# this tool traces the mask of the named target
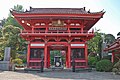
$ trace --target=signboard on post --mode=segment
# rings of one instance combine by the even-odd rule
[[[11,48],[9,47],[5,47],[4,56],[4,61],[10,61],[10,56]]]

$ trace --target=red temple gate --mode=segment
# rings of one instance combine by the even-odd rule
[[[74,58],[76,68],[86,68],[88,64],[88,60],[87,55],[88,55],[87,48],[87,41],[94,37],[94,32],[93,30],[90,32],[91,27],[95,25],[102,17],[104,13],[103,11],[97,12],[91,13],[93,12],[87,11],[86,12],[85,7],[83,8],[33,8],[31,6],[29,11],[26,10],[25,12],[18,12],[14,10],[11,11],[12,14],[17,21],[23,26],[24,30],[21,31],[20,36],[27,40],[28,42],[27,62],[27,67],[30,68],[40,68],[40,63],[42,59],[40,58],[44,57],[44,66],[45,68],[49,68],[50,66],[50,50],[64,50],[66,53],[66,61],[65,63],[67,68],[71,68],[71,64]]]

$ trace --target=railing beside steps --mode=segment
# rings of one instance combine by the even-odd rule
[[[83,68],[87,68],[87,61],[84,59],[74,59],[71,61],[72,65],[72,71],[75,72],[77,68],[78,69]]]
[[[44,59],[42,58],[37,59],[39,58],[30,58],[29,62],[28,60],[27,68],[24,69],[26,73],[27,72],[32,70],[33,72],[33,70],[43,72],[44,70]]]

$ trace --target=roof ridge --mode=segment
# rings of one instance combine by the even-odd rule
[[[50,7],[46,8],[48,7],[44,8],[34,8],[30,7],[30,9],[85,9],[83,8],[64,8],[58,7],[54,7],[48,8]]]

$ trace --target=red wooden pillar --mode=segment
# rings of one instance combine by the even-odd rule
[[[66,67],[69,68],[71,67],[71,48],[69,44],[68,47],[68,48],[66,52]]]
[[[68,68],[72,67],[71,66],[71,48],[69,44],[68,46]]]
[[[68,50],[66,50],[66,68],[68,68]]]
[[[29,67],[30,55],[30,43],[28,44],[27,55],[27,66]]]
[[[44,67],[47,68],[47,45],[45,45],[44,52]]]
[[[84,23],[84,21],[82,21],[81,26],[81,33],[83,33]]]
[[[112,57],[111,61],[113,64],[114,61],[115,53],[112,53]]]
[[[87,44],[85,44],[85,56],[86,64],[86,68],[88,65],[88,55]]]
[[[48,60],[47,64],[47,68],[51,67],[50,66],[50,48],[48,48],[47,53],[47,62]]]

